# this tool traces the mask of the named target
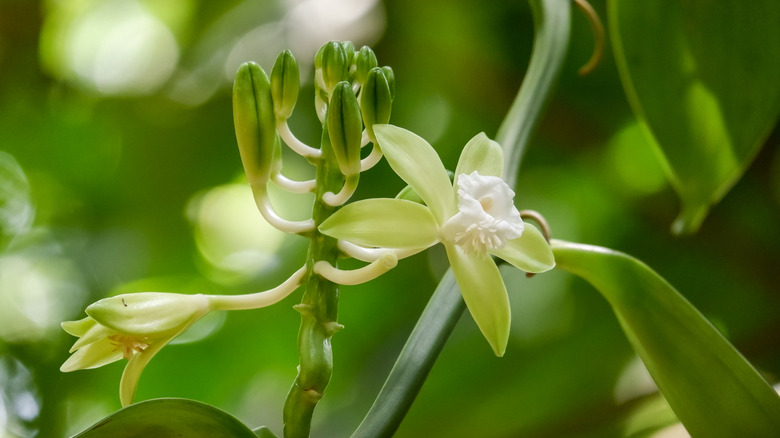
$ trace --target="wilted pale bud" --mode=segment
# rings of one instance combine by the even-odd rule
[[[86,313],[99,324],[126,335],[139,336],[148,336],[154,338],[162,338],[175,335],[188,327],[207,313],[210,309],[207,297],[203,295],[190,295],[170,293],[143,292],[110,297],[97,301],[86,308]]]
[[[332,146],[341,172],[346,176],[354,175],[360,173],[360,155],[362,131],[361,113],[354,93],[349,82],[343,81],[337,84],[333,91],[328,111],[328,131]]]
[[[394,73],[391,67],[387,66],[382,66],[382,70],[384,74],[387,79],[389,85],[391,97],[394,99],[395,93],[395,78]]]
[[[288,119],[291,115],[297,101],[299,90],[299,72],[297,62],[292,54],[288,49],[279,54],[273,67],[270,81],[273,104],[276,116],[282,119]]]
[[[329,93],[339,82],[347,79],[350,67],[348,54],[341,42],[332,41],[323,46],[321,53],[317,54],[321,56],[321,68],[323,80],[326,89]]]
[[[373,129],[373,124],[384,124],[389,123],[392,105],[392,94],[390,85],[383,69],[376,67],[371,69],[363,86],[361,93],[360,104],[363,120],[371,138],[374,138]]]
[[[378,61],[373,51],[367,46],[363,46],[357,53],[355,63],[356,67],[355,74],[355,79],[359,84],[364,84],[371,69],[378,66]]]
[[[273,167],[274,149],[276,138],[274,107],[272,99],[270,82],[264,71],[256,64],[249,62],[240,66],[237,73],[233,89],[233,101],[234,123],[237,141],[242,162],[248,181],[252,186],[263,185],[267,183]]]

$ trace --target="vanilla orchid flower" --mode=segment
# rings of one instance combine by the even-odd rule
[[[492,254],[528,273],[541,273],[554,267],[554,258],[548,243],[535,227],[523,222],[513,202],[514,193],[501,178],[503,167],[503,154],[499,145],[482,134],[475,136],[462,151],[452,184],[437,153],[425,140],[406,130],[390,125],[374,125],[374,131],[379,145],[393,170],[419,195],[425,205],[402,199],[368,199],[346,205],[321,224],[319,230],[326,235],[366,247],[377,247],[403,250],[407,254],[413,254],[440,242],[444,244],[453,271],[468,309],[497,356],[503,356],[508,340],[511,316],[507,291]]]
[[[185,331],[211,309],[208,298],[203,295],[186,295],[169,293],[144,292],[116,296],[100,300],[87,307],[86,312],[89,316],[79,321],[69,321],[62,323],[63,330],[79,338],[70,350],[72,354],[60,368],[64,372],[95,368],[117,361],[123,358],[128,359],[120,384],[120,399],[124,407],[132,403],[139,378],[144,368],[157,353],[174,338]]]
[[[86,308],[87,317],[81,320],[63,322],[62,327],[68,333],[79,338],[70,349],[71,355],[59,369],[63,372],[96,368],[123,359],[128,360],[120,382],[120,401],[124,407],[132,403],[142,370],[156,354],[173,339],[187,330],[202,317],[212,310],[245,310],[267,307],[280,301],[296,290],[306,276],[307,271],[305,265],[277,287],[265,291],[242,295],[214,295],[143,292],[119,295],[99,300]]]

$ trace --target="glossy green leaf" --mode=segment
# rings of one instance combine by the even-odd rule
[[[137,403],[113,413],[72,438],[169,438],[177,437],[200,438],[258,438],[256,434],[237,419],[226,412],[204,403],[192,400],[176,398],[160,398]]]
[[[643,263],[625,254],[600,247],[563,242],[553,240],[553,247],[557,266],[582,277],[593,285],[609,302],[630,342],[641,358],[677,416],[692,436],[713,437],[758,436],[780,436],[780,397],[736,349],[682,296],[669,284]]]
[[[624,86],[635,113],[644,123],[660,148],[669,178],[682,200],[682,211],[672,228],[677,234],[697,231],[712,204],[720,200],[746,169],[775,123],[780,112],[780,5],[776,0],[720,1],[695,0],[682,2],[671,0],[648,1],[610,0],[609,19],[615,52]]]
[[[269,428],[265,426],[262,426],[257,428],[253,429],[253,431],[258,438],[277,438],[277,434],[276,436]]]
[[[321,224],[319,229],[322,233],[335,238],[345,240],[362,245],[395,248],[426,248],[436,243],[438,239],[438,225],[429,208],[412,201],[397,199],[369,199],[355,202],[347,205],[332,215]]]

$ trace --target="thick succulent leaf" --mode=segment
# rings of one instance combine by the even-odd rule
[[[682,296],[669,284],[643,263],[627,255],[604,248],[553,240],[552,244],[557,266],[582,277],[593,285],[609,302],[630,342],[641,358],[677,416],[692,436],[713,437],[757,436],[780,436],[780,397],[736,349]]]
[[[511,319],[510,306],[506,289],[499,271],[494,261],[486,254],[467,254],[458,245],[446,245],[447,254],[454,274],[467,307],[475,321],[496,355],[500,357],[504,355],[508,340]]]
[[[660,148],[670,180],[682,199],[682,211],[672,229],[679,233],[696,231],[712,204],[716,203],[741,176],[776,122],[780,108],[780,3],[776,0],[760,0],[715,2],[704,0],[685,1],[665,0],[651,1],[609,0],[609,19],[615,52],[624,86],[635,112],[646,125]]]
[[[392,169],[415,190],[432,211],[441,225],[455,213],[455,199],[452,189],[452,185],[441,161],[433,147],[420,137],[410,131],[391,125],[376,125],[374,129],[379,145]]]
[[[438,242],[438,225],[429,208],[414,202],[400,199],[369,199],[355,202],[347,205],[332,215],[321,224],[319,229],[322,233],[335,238],[370,247],[405,248],[426,248]]]
[[[122,409],[101,420],[86,430],[74,436],[73,438],[170,438],[177,437],[200,438],[258,438],[253,431],[234,417],[219,409],[204,403],[192,400],[176,398],[163,398],[141,402]]]
[[[484,176],[494,176],[501,177],[503,169],[503,151],[500,145],[489,138],[484,133],[480,133],[471,139],[466,145],[462,151],[455,172],[455,180],[454,187],[457,187],[457,176],[463,174],[469,174],[475,171]]]
[[[525,223],[523,232],[519,238],[509,241],[503,248],[489,251],[490,252],[521,270],[531,273],[541,273],[552,269],[555,265],[555,261],[552,250],[542,234],[537,228],[532,225]]]

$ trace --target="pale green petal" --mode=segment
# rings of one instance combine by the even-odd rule
[[[377,140],[388,162],[394,171],[415,190],[432,211],[438,222],[442,224],[456,212],[456,205],[451,183],[444,167],[435,150],[423,139],[410,131],[391,125],[375,125],[374,129]]]
[[[94,327],[95,321],[89,316],[77,321],[66,321],[61,323],[61,326],[68,334],[79,337],[83,336],[93,325]]]
[[[149,362],[173,337],[165,339],[151,345],[142,352],[134,354],[129,360],[125,368],[120,381],[120,400],[123,407],[132,404],[140,376],[144,368]]]
[[[100,324],[108,327],[120,333],[135,336],[147,336],[160,338],[174,335],[199,319],[209,311],[208,299],[202,295],[190,295],[171,293],[141,292],[115,296],[99,300],[86,308],[86,312]]]
[[[503,170],[503,153],[502,149],[498,143],[488,138],[484,133],[480,133],[471,139],[466,145],[461,153],[455,173],[455,182],[454,186],[457,190],[457,177],[462,174],[469,174],[476,170],[481,176],[494,176],[501,177]]]
[[[369,199],[348,204],[332,215],[321,224],[319,229],[322,233],[335,238],[370,247],[403,248],[426,248],[438,242],[438,225],[430,209],[420,204],[410,201],[398,199]]]
[[[68,372],[83,369],[90,369],[99,367],[119,360],[123,357],[122,349],[114,345],[109,339],[105,338],[99,341],[94,342],[79,349],[66,360],[60,368],[61,372]]]
[[[79,338],[70,349],[71,353],[88,345],[99,341],[117,333],[116,331],[96,323],[89,328],[84,335]]]
[[[503,280],[495,263],[488,254],[467,254],[458,245],[446,245],[447,254],[454,274],[459,286],[465,302],[473,318],[498,357],[503,356],[507,345],[510,328],[510,307],[507,293]]]
[[[490,250],[491,253],[520,269],[526,272],[533,273],[539,273],[547,271],[551,269],[555,266],[555,262],[552,250],[542,234],[537,228],[532,225],[525,223],[523,232],[521,236],[506,243],[503,248]]]

